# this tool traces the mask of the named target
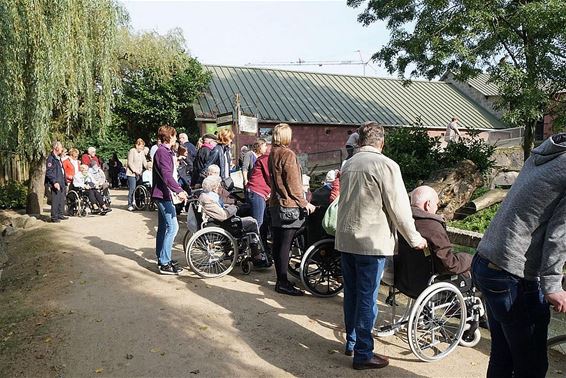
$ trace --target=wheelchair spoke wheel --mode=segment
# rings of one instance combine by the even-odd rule
[[[67,208],[67,214],[70,216],[76,216],[80,215],[81,207],[81,202],[80,197],[76,191],[72,190],[67,194],[66,202]]]
[[[300,278],[305,288],[314,295],[320,297],[329,297],[337,295],[342,289],[343,285],[341,269],[341,257],[340,252],[336,251],[334,247],[334,239],[324,239],[313,244],[305,253],[301,261],[300,270]]]
[[[451,353],[458,344],[463,334],[466,320],[466,305],[462,294],[454,285],[444,282],[439,282],[430,286],[417,298],[409,316],[408,337],[411,350],[420,360],[429,362],[439,360]]]
[[[227,274],[232,270],[236,263],[238,255],[238,250],[236,241],[228,232],[223,229],[216,227],[206,227],[193,234],[187,243],[185,250],[187,262],[192,271],[204,278],[208,278],[221,277]]]
[[[133,204],[135,209],[138,210],[146,210],[151,200],[149,191],[146,187],[142,185],[138,185],[135,189],[134,194],[134,199]]]

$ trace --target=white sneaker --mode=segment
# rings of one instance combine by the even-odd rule
[[[128,209],[128,211],[134,211],[134,207],[133,206],[129,206]]]

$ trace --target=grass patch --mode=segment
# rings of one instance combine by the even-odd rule
[[[500,204],[496,204],[469,216],[462,220],[450,221],[448,225],[459,229],[484,233],[488,227],[500,206]]]

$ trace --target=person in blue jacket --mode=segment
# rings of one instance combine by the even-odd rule
[[[56,223],[69,218],[64,215],[65,209],[66,188],[65,185],[65,176],[61,160],[61,154],[63,150],[62,142],[56,141],[53,144],[53,149],[47,159],[46,166],[46,173],[45,182],[49,187],[52,196],[51,213],[51,221]]]

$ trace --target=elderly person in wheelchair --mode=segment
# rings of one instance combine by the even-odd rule
[[[74,176],[73,181],[73,189],[83,190],[86,192],[90,202],[97,207],[93,212],[97,212],[102,215],[104,215],[113,210],[108,207],[103,198],[100,192],[97,188],[97,183],[95,179],[89,172],[89,167],[84,164],[80,166],[80,172]]]
[[[225,204],[219,194],[221,187],[221,178],[218,176],[207,176],[202,183],[202,192],[198,200],[203,210],[204,220],[212,220],[221,224],[231,220],[236,214],[238,209],[234,204]],[[241,224],[244,232],[252,232],[257,234],[258,238],[254,241],[250,243],[250,248],[252,255],[252,259],[254,267],[268,267],[271,265],[266,255],[260,250],[259,243],[259,229],[256,220],[251,217],[247,216],[245,217],[240,217]]]
[[[411,207],[416,229],[427,241],[428,246],[424,251],[411,248],[403,238],[399,237],[398,253],[394,259],[394,288],[411,299],[412,303],[411,315],[404,317],[394,325],[382,327],[380,331],[386,334],[390,330],[409,323],[408,338],[412,350],[422,361],[434,361],[442,358],[451,352],[457,344],[469,347],[476,345],[481,336],[478,327],[484,316],[484,308],[480,298],[476,294],[471,280],[470,271],[472,256],[465,253],[454,253],[446,229],[444,219],[437,214],[439,199],[434,189],[428,186],[420,186],[411,193]],[[394,293],[390,290],[390,296],[386,301],[390,304],[395,304]],[[433,328],[433,324],[441,324],[443,327]]]

